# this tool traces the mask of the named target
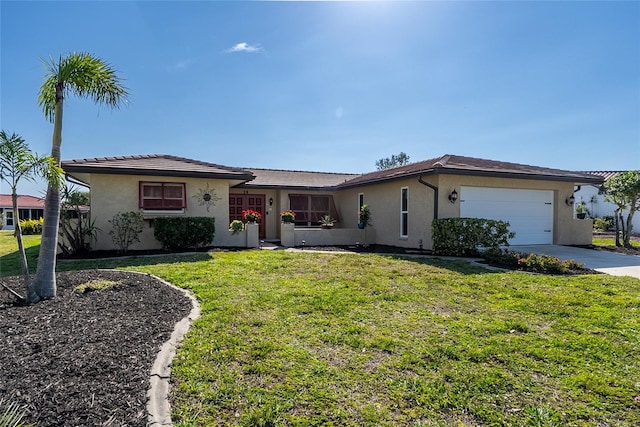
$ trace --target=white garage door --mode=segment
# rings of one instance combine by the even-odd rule
[[[461,187],[460,206],[460,217],[482,218],[508,221],[510,225],[509,229],[517,234],[514,238],[509,241],[511,245],[542,244],[553,244],[553,191],[474,187]]]

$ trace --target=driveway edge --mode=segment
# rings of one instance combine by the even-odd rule
[[[181,292],[190,299],[192,306],[190,313],[176,324],[170,338],[162,345],[150,371],[150,386],[147,392],[147,407],[148,419],[147,426],[173,426],[171,418],[171,408],[168,398],[170,387],[169,381],[170,377],[170,368],[176,353],[176,349],[189,329],[192,322],[200,316],[200,306],[197,300],[191,293],[168,282],[156,276],[150,274],[137,272],[137,274],[143,274],[152,277],[160,282]]]

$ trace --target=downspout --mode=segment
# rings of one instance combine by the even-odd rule
[[[418,182],[434,190],[434,213],[433,218],[436,219],[438,218],[438,205],[439,191],[438,187],[435,186],[430,184],[422,179],[422,175],[418,177]]]

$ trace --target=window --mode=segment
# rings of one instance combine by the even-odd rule
[[[294,224],[300,226],[315,226],[319,225],[319,219],[328,213],[333,218],[338,220],[338,216],[333,199],[332,195],[289,195],[290,209],[295,212],[295,217]]]
[[[185,183],[142,182],[140,182],[139,195],[139,204],[141,209],[148,210],[181,210],[186,208]]]
[[[364,204],[364,193],[359,193],[358,196],[358,203],[357,210],[358,216],[357,214],[357,219],[356,223],[359,223],[360,221],[360,217],[359,213],[361,208]]]
[[[401,196],[400,219],[400,237],[408,237],[408,188],[404,186],[401,190]]]

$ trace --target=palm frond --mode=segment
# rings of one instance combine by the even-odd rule
[[[118,108],[127,102],[128,91],[123,84],[123,79],[118,76],[115,69],[103,60],[88,53],[82,52],[80,53],[73,53],[59,59],[57,64],[51,56],[46,66],[47,72],[46,79],[41,87],[38,100],[46,116],[52,121],[56,100],[56,89],[61,85],[64,98],[70,94],[80,97],[88,97],[96,103],[105,105],[111,108]]]
[[[50,54],[48,60],[41,58],[41,62],[42,62],[46,72],[45,76],[45,80],[40,89],[38,96],[38,103],[43,109],[43,111],[48,120],[53,121],[54,112],[56,100],[56,84],[58,80],[58,74],[59,64],[61,60],[56,61]]]
[[[24,414],[22,410],[19,405],[14,402],[5,403],[3,400],[0,400],[0,427],[18,427],[22,426],[22,419],[24,418]]]
[[[38,177],[46,178],[47,182],[57,187],[61,186],[64,180],[64,172],[57,162],[51,157],[41,157],[31,151],[24,139],[18,135],[14,133],[10,136],[3,130],[0,133],[0,179],[7,182],[13,188],[23,179],[33,181]]]

